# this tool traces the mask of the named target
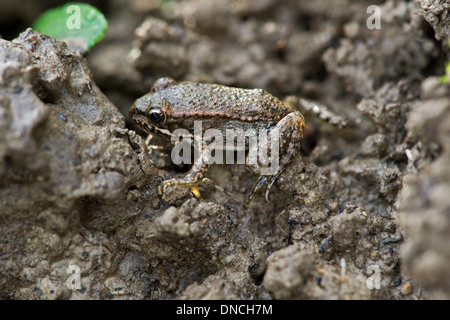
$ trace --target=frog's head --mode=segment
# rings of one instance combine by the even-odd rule
[[[153,133],[170,138],[171,134],[169,127],[171,116],[173,111],[172,106],[166,98],[161,98],[157,93],[151,93],[136,100],[129,110],[130,117],[139,128],[148,133]]]
[[[135,102],[131,107],[129,111],[130,118],[144,131],[150,133],[155,133],[164,137],[170,138],[171,136],[172,123],[171,119],[173,112],[172,106],[168,99],[161,92],[167,88],[176,85],[177,83],[173,78],[165,77],[157,80],[153,85],[149,93],[138,99]]]

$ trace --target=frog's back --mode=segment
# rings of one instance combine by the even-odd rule
[[[161,96],[167,99],[172,105],[174,112],[173,116],[182,116],[186,114],[197,115],[200,117],[207,115],[220,117],[221,116],[234,119],[238,119],[242,121],[262,121],[267,122],[280,119],[290,112],[281,101],[269,93],[262,89],[245,89],[223,86],[223,85],[188,82],[183,82],[176,85],[172,86],[160,91]]]

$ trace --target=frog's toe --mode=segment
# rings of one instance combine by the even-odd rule
[[[256,193],[258,193],[267,183],[267,176],[260,176],[253,188],[249,196],[247,201],[248,201],[249,203]]]
[[[174,185],[178,185],[179,184],[176,180],[170,179],[172,180],[168,180],[164,181],[159,185],[158,190],[159,194],[162,195],[164,193],[166,193],[169,187]]]
[[[164,192],[165,194],[165,192],[167,188],[167,181],[162,182],[159,186],[158,189],[159,196],[160,194],[161,196]]]
[[[193,185],[189,186],[189,187],[191,191],[194,195],[196,198],[201,199],[202,199],[198,186],[198,184]]]
[[[266,189],[265,194],[265,198],[268,203],[269,201],[269,196],[270,190],[272,186],[276,179],[276,176],[260,176],[252,190],[252,191],[248,197],[247,203],[248,201],[249,203],[254,196],[254,195],[259,192],[265,187]]]
[[[269,196],[270,190],[277,177],[278,176],[272,176],[270,180],[267,184],[266,187],[265,198],[268,203],[269,200]]]

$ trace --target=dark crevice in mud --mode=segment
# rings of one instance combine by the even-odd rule
[[[36,94],[43,103],[54,104],[56,104],[58,99],[56,98],[54,94],[45,89],[38,83],[34,85],[33,89]]]

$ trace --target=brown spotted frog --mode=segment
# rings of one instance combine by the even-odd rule
[[[267,201],[270,188],[276,179],[283,171],[295,154],[299,152],[306,120],[301,113],[262,89],[247,89],[228,87],[223,85],[191,82],[187,81],[179,83],[170,78],[161,78],[155,82],[149,93],[136,100],[129,110],[130,117],[141,129],[148,133],[155,133],[170,138],[176,129],[186,129],[190,134],[194,134],[195,121],[201,120],[201,129],[203,134],[210,129],[216,129],[225,133],[226,130],[244,130],[252,129],[267,132],[266,142],[247,146],[247,160],[251,159],[254,161],[248,161],[247,166],[252,172],[259,174],[263,172],[261,165],[256,159],[256,155],[262,146],[266,147],[271,138],[279,139],[278,165],[275,171],[268,175],[261,174],[249,196],[248,201],[260,190],[266,185],[266,199]],[[201,198],[198,185],[203,179],[210,165],[211,149],[204,143],[189,172],[182,179],[171,179],[162,182],[159,189],[160,193],[166,192],[167,187],[176,185],[188,187],[197,198]]]

